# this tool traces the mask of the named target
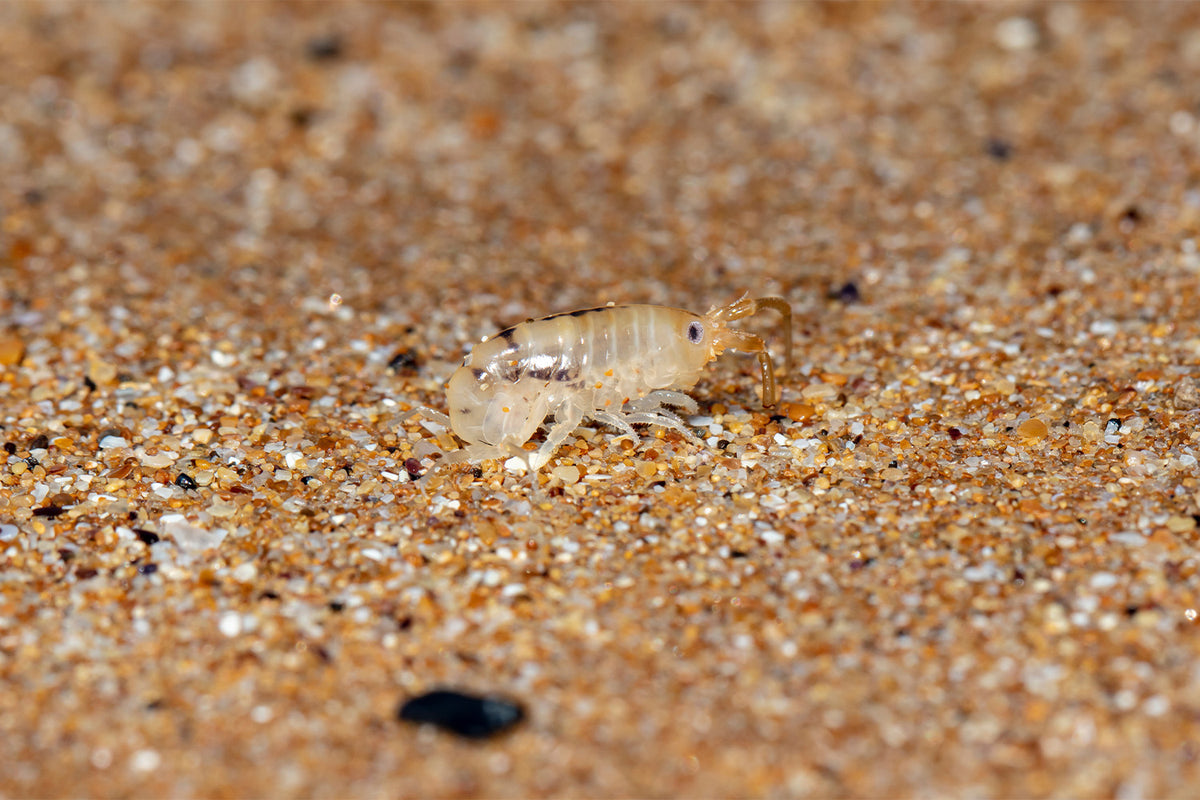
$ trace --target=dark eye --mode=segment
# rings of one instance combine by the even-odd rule
[[[702,341],[704,332],[702,323],[694,321],[689,324],[687,331],[687,337],[689,342],[696,344]]]

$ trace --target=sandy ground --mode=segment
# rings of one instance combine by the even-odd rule
[[[0,795],[9,797],[692,796],[1188,796],[1200,783],[1198,504],[1200,233],[1200,5],[1131,5],[386,5],[382,4],[0,4],[0,738]],[[538,484],[495,461],[450,468],[439,456],[457,445],[434,423],[399,418],[413,404],[446,409],[442,386],[470,343],[526,318],[614,301],[708,309],[746,293],[784,295],[795,309],[797,354],[774,412],[761,409],[755,359],[730,354],[711,364],[694,390],[698,443],[656,427],[633,442],[595,424],[579,428],[538,476]],[[524,721],[481,743],[396,719],[400,702],[439,686],[499,695],[523,704]],[[767,314],[740,324],[782,350],[778,320]]]

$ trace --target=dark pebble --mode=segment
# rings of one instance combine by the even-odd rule
[[[424,471],[419,460],[413,458],[409,458],[404,461],[404,467],[410,478],[410,480],[416,480],[422,475]]]
[[[955,427],[951,427],[947,431],[951,439],[956,441],[963,436],[961,430]]]
[[[854,282],[847,282],[840,287],[832,294],[833,298],[845,304],[851,304],[861,302],[861,294],[857,286]]]
[[[57,505],[47,505],[33,510],[33,516],[38,517],[47,517],[54,518],[59,516],[64,513],[66,509]]]
[[[150,546],[160,541],[160,537],[155,533],[151,531],[143,529],[134,529],[134,532],[142,543],[148,546]]]
[[[399,707],[398,716],[399,720],[422,724],[431,724],[450,732],[467,738],[482,739],[496,735],[519,723],[524,717],[524,711],[521,705],[509,700],[493,697],[475,696],[448,690],[435,690],[407,701]]]
[[[29,450],[42,449],[48,448],[49,442],[48,437],[44,434],[40,434],[33,438],[28,447]]]
[[[185,473],[180,473],[175,480],[175,484],[181,488],[187,490],[193,490],[198,488],[198,485],[194,479],[189,475]]]
[[[308,127],[317,113],[314,109],[307,107],[298,107],[291,111],[289,116],[293,125],[300,128]]]
[[[1006,161],[1011,158],[1013,151],[1013,146],[1008,142],[1004,140],[996,138],[990,138],[986,145],[986,151],[989,156],[998,161]]]
[[[158,565],[153,563],[145,563],[147,564],[142,564],[137,567],[137,572],[142,575],[152,575],[158,571]]]
[[[411,350],[402,350],[393,355],[388,363],[387,367],[397,373],[414,374],[419,366],[417,355]]]
[[[329,60],[335,60],[341,57],[343,53],[343,46],[341,38],[335,34],[330,34],[312,38],[307,42],[306,51],[309,58],[314,61]]]

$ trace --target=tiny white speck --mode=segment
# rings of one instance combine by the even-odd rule
[[[237,364],[237,359],[235,355],[218,350],[214,350],[211,354],[211,359],[216,366],[226,368],[233,366]]]
[[[1100,572],[1093,575],[1089,581],[1091,588],[1098,590],[1104,590],[1109,589],[1117,585],[1119,579],[1113,574],[1104,572]]]
[[[220,632],[227,637],[231,638],[239,635],[242,630],[242,621],[239,613],[234,611],[229,611],[221,615],[218,625]]]
[[[1029,50],[1038,44],[1039,34],[1037,26],[1033,21],[1025,17],[1010,17],[1003,20],[995,27],[995,39],[998,45],[1004,49],[1010,51]]]
[[[1168,125],[1172,134],[1179,136],[1187,136],[1192,132],[1195,126],[1195,118],[1188,112],[1183,110],[1179,110],[1172,113],[1168,119]]]
[[[1143,710],[1148,716],[1157,717],[1164,715],[1170,708],[1170,703],[1168,699],[1162,695],[1154,695],[1143,702]]]
[[[161,762],[161,756],[156,750],[150,749],[142,749],[133,753],[130,760],[130,766],[133,771],[138,772],[152,772],[160,766]]]

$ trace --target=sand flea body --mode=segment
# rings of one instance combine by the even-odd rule
[[[488,338],[474,348],[447,383],[448,426],[467,446],[451,455],[451,460],[476,462],[491,458],[521,457],[533,471],[544,465],[565,438],[587,418],[633,435],[633,424],[653,424],[675,429],[694,441],[695,437],[669,406],[694,414],[698,405],[682,391],[695,386],[704,367],[728,348],[756,354],[761,364],[763,404],[770,408],[777,399],[772,361],[761,337],[726,326],[730,321],[752,315],[765,308],[781,312],[787,332],[787,362],[791,360],[791,308],[781,297],[744,299],[701,315],[681,309],[651,305],[619,305],[579,310],[524,322]],[[545,440],[535,452],[523,447],[551,416]]]

